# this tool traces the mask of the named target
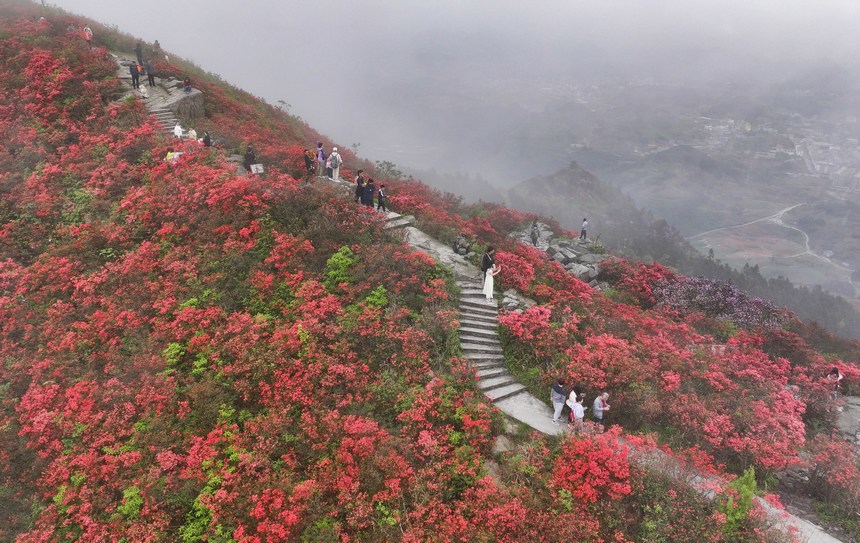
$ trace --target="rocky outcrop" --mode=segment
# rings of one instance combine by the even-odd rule
[[[569,272],[595,289],[602,290],[609,288],[608,283],[596,281],[600,271],[599,263],[609,257],[605,254],[592,252],[592,245],[590,241],[570,240],[559,240],[546,224],[538,223],[539,237],[537,247],[545,250],[550,259],[559,263]],[[514,238],[527,244],[532,244],[530,226],[527,230],[514,233]]]

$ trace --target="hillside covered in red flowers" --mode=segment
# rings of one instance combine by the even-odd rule
[[[415,214],[420,228],[446,242],[461,233],[499,249],[502,288],[515,288],[538,303],[527,311],[500,315],[508,356],[524,379],[543,392],[558,375],[613,396],[613,428],[607,434],[553,438],[510,430],[500,414],[482,396],[457,341],[457,289],[449,271],[410,246],[338,186],[302,180],[302,150],[319,140],[331,143],[300,121],[181,62],[158,64],[159,72],[182,77],[191,72],[207,103],[198,127],[216,134],[221,146],[208,148],[185,142],[179,160],[163,161],[171,142],[137,98],[125,98],[110,51],[131,51],[134,41],[97,25],[94,48],[68,29],[69,18],[53,10],[43,26],[34,4],[12,2],[0,7],[0,473],[0,540],[23,542],[349,542],[780,541],[749,500],[749,476],[705,499],[680,476],[634,460],[659,446],[704,470],[730,478],[753,466],[761,487],[786,467],[806,467],[810,492],[850,516],[860,510],[860,466],[849,444],[833,433],[836,411],[824,375],[838,365],[848,387],[857,386],[860,348],[786,316],[777,321],[710,311],[708,304],[663,304],[662,291],[682,298],[685,279],[660,266],[616,260],[603,271],[615,288],[596,293],[542,253],[509,237],[534,217],[494,205],[468,205],[415,181],[387,180],[394,209]],[[240,175],[228,156],[251,142],[267,165],[266,175]],[[346,151],[346,167],[374,168]],[[504,433],[513,445],[496,453],[493,444]]]

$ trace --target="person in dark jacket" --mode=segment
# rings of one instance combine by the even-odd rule
[[[305,181],[310,181],[310,177],[314,174],[316,170],[315,163],[315,158],[313,154],[310,149],[305,149],[303,156],[304,161],[306,170],[306,176]]]
[[[386,188],[385,184],[381,184],[377,194],[377,209],[387,213],[386,201],[387,197]]]
[[[366,206],[373,208],[374,204],[374,197],[376,192],[376,188],[374,184],[374,180],[370,178],[365,185],[362,195],[361,202]]]
[[[355,181],[356,185],[355,191],[354,195],[356,204],[362,200],[365,183],[364,174],[363,170],[359,169],[356,175]]]
[[[132,85],[134,89],[138,89],[140,85],[139,84],[139,72],[137,64],[132,64],[129,68],[132,80]]]
[[[562,378],[558,378],[556,383],[552,385],[551,392],[551,398],[554,408],[554,410],[552,422],[556,424],[561,423],[561,415],[567,396],[567,392],[565,388],[565,380]]]
[[[208,131],[204,131],[203,137],[202,138],[202,142],[205,148],[206,147],[211,147],[212,142],[211,137]]]
[[[148,80],[149,87],[155,87],[154,68],[152,64],[151,59],[148,59],[144,66]]]
[[[248,144],[244,157],[244,160],[243,164],[246,170],[250,173],[252,164],[256,164],[257,161],[255,149],[253,144]]]

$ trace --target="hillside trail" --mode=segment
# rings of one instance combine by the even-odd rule
[[[461,311],[460,337],[461,349],[477,372],[478,386],[490,402],[511,418],[545,435],[558,436],[567,433],[567,424],[552,424],[552,412],[548,404],[534,396],[512,377],[504,366],[504,358],[498,333],[498,307],[495,301],[486,301],[480,292],[481,276],[479,269],[461,255],[454,252],[453,248],[435,239],[413,226],[414,218],[388,210],[384,215],[384,230],[403,229],[405,241],[414,248],[427,254],[451,270],[461,289]],[[714,475],[702,473],[658,450],[650,451],[647,455],[637,454],[631,449],[631,458],[636,462],[653,466],[682,478],[705,495],[714,497],[716,490],[725,486],[725,481]],[[766,514],[770,523],[783,529],[800,535],[800,541],[810,543],[842,543],[811,523],[775,507],[764,500],[757,498],[759,504]],[[161,107],[155,97],[167,103],[171,98],[172,92],[163,87],[157,95],[149,95],[153,105],[146,104],[151,112]],[[119,78],[131,77],[124,68],[132,61],[116,56]],[[348,181],[331,181],[352,192],[355,186]],[[131,90],[128,94],[141,95]]]
[[[567,434],[567,424],[552,424],[552,411],[548,404],[531,394],[504,369],[504,357],[499,344],[496,301],[487,302],[481,292],[480,270],[464,257],[455,253],[451,247],[433,238],[412,225],[412,217],[405,219],[395,212],[387,212],[387,227],[404,229],[406,241],[414,248],[427,254],[451,269],[461,289],[461,311],[460,334],[461,348],[475,370],[478,378],[478,387],[489,401],[511,418],[543,434],[557,436]],[[619,439],[621,443],[631,448],[630,456],[633,461],[685,481],[704,495],[712,499],[727,482],[718,476],[702,472],[659,450],[638,454],[625,440]],[[798,534],[798,542],[815,543],[843,543],[813,523],[774,506],[760,497],[755,499],[765,513],[768,523],[788,533]],[[352,184],[340,181],[342,186],[353,188]]]

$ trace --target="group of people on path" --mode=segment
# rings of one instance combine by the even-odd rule
[[[303,156],[307,175],[306,182],[315,174],[320,177],[326,177],[333,181],[339,181],[340,169],[343,164],[343,160],[337,147],[333,147],[331,154],[326,153],[322,142],[317,142],[315,155],[310,149],[305,149]],[[373,208],[375,204],[377,210],[387,212],[387,194],[385,184],[381,184],[377,189],[374,179],[370,178],[361,169],[356,172],[355,182],[356,186],[354,196],[357,203]]]
[[[558,378],[551,388],[551,399],[554,409],[552,423],[557,424],[563,423],[562,414],[565,406],[570,407],[569,420],[573,425],[571,429],[578,433],[584,431],[584,415],[585,411],[584,402],[585,397],[580,385],[575,385],[568,391],[565,386],[565,378]],[[602,392],[595,399],[592,406],[592,416],[594,421],[602,427],[607,413],[611,409],[608,400],[609,396],[608,392]]]

